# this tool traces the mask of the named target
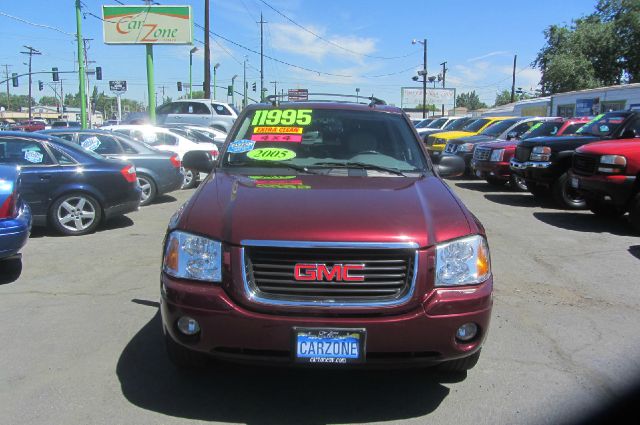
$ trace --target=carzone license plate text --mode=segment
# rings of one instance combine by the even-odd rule
[[[311,337],[304,335],[297,335],[297,358],[306,359],[311,363],[347,363],[348,359],[359,359],[359,340],[353,337],[343,338],[325,338]]]

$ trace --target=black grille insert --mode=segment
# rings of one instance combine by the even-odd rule
[[[515,156],[516,160],[520,162],[524,162],[529,161],[530,156],[532,148],[528,147],[518,146],[516,148]]]
[[[369,302],[395,300],[401,298],[408,293],[412,285],[415,250],[411,249],[342,249],[320,248],[298,248],[246,247],[245,252],[245,265],[249,284],[263,297],[271,299],[310,301],[332,300],[334,301]],[[349,271],[349,276],[363,277],[362,281],[343,281],[338,270],[345,265],[357,265],[357,270]],[[312,280],[296,280],[295,275],[296,264],[301,266],[304,276],[310,276]]]
[[[595,174],[598,164],[598,157],[575,153],[573,157],[572,167],[574,172],[581,175],[591,175]]]

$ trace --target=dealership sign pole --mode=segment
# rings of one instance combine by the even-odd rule
[[[193,27],[191,6],[161,6],[148,4],[143,6],[103,6],[103,35],[105,44],[121,44],[125,45],[142,44],[146,45],[146,57],[148,100],[148,109],[150,121],[155,124],[155,116],[156,98],[154,78],[153,44],[193,44]]]
[[[117,99],[117,109],[118,113],[117,118],[119,124],[122,120],[121,97],[123,93],[125,93],[127,89],[127,82],[124,80],[120,80],[118,81],[109,81],[109,85],[110,91],[116,95]]]

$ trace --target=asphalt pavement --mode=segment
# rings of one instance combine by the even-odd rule
[[[158,203],[104,225],[93,235],[63,238],[37,228],[23,252],[23,261],[0,265],[0,422],[7,424],[169,424],[216,422],[260,424],[408,423],[467,424],[557,423],[576,420],[618,398],[640,381],[640,240],[623,220],[603,220],[587,212],[568,212],[537,202],[528,194],[490,186],[481,181],[454,180],[449,183],[486,228],[492,253],[495,299],[491,329],[478,365],[466,374],[439,374],[429,370],[372,371],[306,370],[216,364],[200,374],[184,374],[175,370],[165,356],[158,308],[161,243],[169,217],[194,191],[180,191],[160,198]]]

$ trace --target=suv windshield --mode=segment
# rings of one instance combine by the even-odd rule
[[[617,130],[627,117],[627,114],[623,113],[609,113],[605,114],[601,114],[597,116],[592,120],[576,131],[576,134],[581,135],[594,135],[604,137],[611,135]]]
[[[483,126],[490,122],[490,120],[488,119],[479,119],[477,120],[472,122],[468,124],[461,129],[461,131],[474,132],[474,133],[479,131]]]
[[[540,122],[535,124],[527,131],[521,136],[521,140],[536,137],[555,136],[564,123],[562,121],[549,121],[545,122]]]
[[[414,126],[417,128],[426,128],[435,120],[433,119],[424,119]]]
[[[518,119],[513,119],[509,120],[499,121],[493,123],[486,128],[482,132],[478,133],[481,135],[495,137],[499,135],[505,131],[519,121]]]
[[[449,118],[440,118],[433,121],[427,125],[427,128],[435,128],[439,129],[445,124],[448,119]]]
[[[471,122],[471,118],[460,118],[451,121],[443,127],[443,130],[452,131],[458,130],[462,129],[465,125],[467,125]]]
[[[247,114],[228,145],[221,163],[223,168],[238,167],[258,168],[277,167],[299,169],[310,172],[318,172],[322,169],[351,168],[366,169],[369,176],[372,172],[394,175],[406,172],[423,172],[426,168],[425,159],[412,130],[402,115],[373,112],[330,109],[286,109],[282,108],[258,109]]]

